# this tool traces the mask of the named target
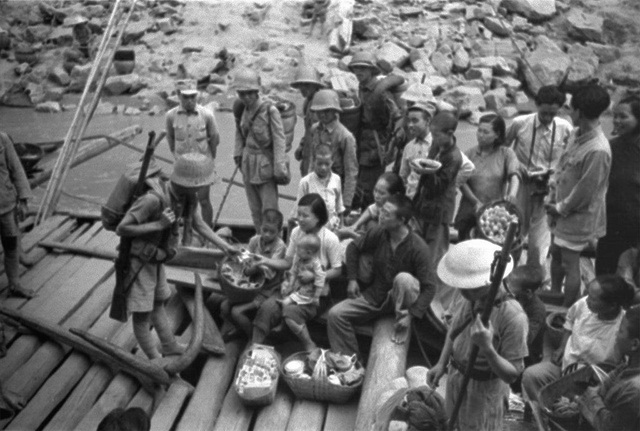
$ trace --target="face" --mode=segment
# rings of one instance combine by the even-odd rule
[[[613,127],[613,134],[617,136],[622,136],[634,133],[638,130],[638,119],[634,117],[629,104],[619,104],[614,108]]]
[[[538,117],[540,121],[543,125],[547,125],[551,123],[558,112],[561,106],[557,104],[538,104],[537,107],[538,113]]]
[[[316,111],[316,115],[319,121],[325,125],[330,123],[336,119],[337,117],[336,112],[332,110],[323,110],[319,111]]]
[[[238,96],[243,103],[248,107],[252,107],[257,101],[259,96],[257,91],[252,91],[237,91]]]
[[[397,217],[397,206],[387,201],[382,207],[380,213],[379,221],[381,226],[388,230],[393,230],[397,228],[403,224],[402,220]]]
[[[315,157],[314,164],[314,171],[318,177],[323,179],[328,177],[330,175],[333,162],[332,160],[332,156],[328,155],[319,155]]]
[[[297,88],[300,92],[304,98],[308,98],[315,94],[317,91],[319,87],[316,85],[307,83],[297,84]]]
[[[373,194],[375,203],[378,207],[382,207],[386,202],[390,196],[388,183],[383,179],[379,179],[374,188]]]
[[[312,249],[305,245],[298,245],[296,252],[300,260],[310,260],[315,254],[315,253]]]
[[[489,285],[473,289],[460,289],[460,292],[463,297],[469,301],[473,301],[473,302],[481,300],[486,297],[487,294],[490,287]]]
[[[602,300],[602,289],[597,281],[593,281],[588,285],[587,292],[588,293],[586,302],[589,309],[592,313],[597,314],[605,313],[613,311],[617,307],[613,304],[608,304]]]
[[[270,243],[274,241],[278,237],[279,231],[278,227],[274,224],[268,223],[263,223],[261,227],[260,233],[262,238],[265,243]]]
[[[513,277],[507,277],[505,280],[505,284],[508,289],[514,296],[519,302],[526,302],[530,297],[532,292],[529,290],[524,288],[521,283],[516,279],[511,278]]]
[[[478,143],[480,147],[489,147],[493,146],[498,136],[490,123],[480,123],[477,130],[477,137]]]
[[[311,232],[318,227],[319,219],[314,215],[310,206],[298,206],[297,215],[298,224],[300,228],[303,232],[307,233]]]
[[[180,96],[181,106],[182,104],[183,109],[190,112],[195,110],[196,104],[197,95],[185,95],[181,93]]]
[[[356,76],[356,77],[360,83],[365,84],[371,80],[373,78],[374,74],[372,69],[368,67],[364,66],[355,66],[351,68],[351,70]]]
[[[443,129],[432,124],[430,128],[431,133],[433,142],[433,146],[434,145],[439,148],[446,147],[451,144],[452,140],[453,133],[451,131],[447,131],[441,130]]]
[[[411,137],[423,137],[428,130],[429,124],[423,112],[419,111],[410,111],[407,115],[407,129]]]

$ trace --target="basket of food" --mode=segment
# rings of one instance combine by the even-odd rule
[[[224,258],[220,266],[219,277],[220,287],[232,304],[248,302],[253,300],[265,283],[265,274],[261,271],[250,271],[251,263],[254,259],[254,255],[245,250],[236,256],[228,256]]]
[[[498,245],[503,245],[509,226],[511,222],[517,222],[516,235],[516,239],[520,238],[522,218],[520,211],[515,205],[505,200],[499,200],[484,205],[476,212],[477,236],[492,242]]]
[[[316,349],[310,352],[301,352],[293,354],[283,362],[282,373],[285,381],[297,398],[319,401],[325,401],[335,403],[344,403],[353,397],[361,388],[364,378],[364,369],[354,356],[346,356],[323,349]]]
[[[234,387],[239,397],[245,405],[254,406],[264,406],[272,403],[276,394],[279,377],[280,357],[273,347],[259,344],[254,344],[247,348],[239,359],[234,381]]]
[[[575,427],[580,418],[577,399],[590,386],[596,386],[602,383],[606,373],[598,367],[593,365],[589,365],[581,368],[573,372],[561,377],[557,380],[543,387],[538,394],[538,399],[542,413],[557,422],[559,425],[571,428]]]
[[[441,168],[442,164],[438,161],[432,159],[426,158],[414,158],[410,163],[411,168],[417,173],[421,175],[426,174],[431,174],[437,172]]]

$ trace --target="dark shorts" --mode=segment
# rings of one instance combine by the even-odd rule
[[[278,302],[279,296],[272,296],[264,301],[260,307],[252,324],[267,333],[268,333],[275,327],[281,323],[283,318],[289,318],[301,325],[313,317],[317,314],[317,306],[312,304],[304,305],[292,304],[284,307]]]

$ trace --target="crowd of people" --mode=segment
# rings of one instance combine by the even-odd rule
[[[388,89],[396,79],[381,78],[375,57],[363,51],[354,55],[348,67],[360,81],[356,100],[361,112],[359,125],[352,131],[340,122],[345,96],[325,87],[312,67],[302,66],[291,85],[302,93],[305,131],[294,154],[301,171],[296,210],[286,219],[279,209],[278,188],[290,176],[284,127],[278,108],[261,94],[260,75],[249,68],[236,72],[234,86],[242,106],[237,119],[233,159],[242,176],[256,235],[247,246],[254,257],[247,272],[265,274],[265,286],[252,302],[241,304],[220,303],[220,314],[232,325],[224,339],[240,337],[263,344],[274,330],[289,330],[308,351],[316,347],[306,323],[327,308],[327,330],[331,349],[366,360],[367,353],[360,350],[353,327],[387,314],[396,318],[392,342],[406,343],[411,322],[420,322],[431,311],[431,301],[442,288],[454,288],[461,294],[449,309],[448,331],[440,359],[428,374],[427,383],[434,385],[447,372],[447,410],[452,409],[472,345],[480,348],[460,414],[460,430],[499,430],[509,385],[521,379],[524,398],[535,403],[540,388],[579,364],[605,364],[615,368],[611,381],[587,395],[601,406],[593,418],[599,430],[625,416],[624,429],[636,429],[640,416],[627,410],[640,400],[638,306],[625,311],[640,298],[640,98],[634,95],[620,100],[613,108],[614,139],[609,140],[602,130],[601,117],[612,104],[607,89],[593,82],[574,91],[567,106],[567,96],[554,86],[541,87],[535,98],[536,112],[516,117],[508,127],[501,116],[489,112],[480,119],[476,144],[463,153],[456,142],[457,114],[440,107],[427,85],[415,84],[400,98]],[[240,250],[214,232],[210,187],[214,180],[219,135],[213,114],[198,104],[195,82],[181,81],[177,89],[181,104],[166,114],[168,144],[176,159],[171,177],[158,179],[157,187],[134,202],[115,232],[133,239],[129,304],[136,340],[151,360],[183,352],[169,328],[163,304],[170,294],[162,262],[177,242],[179,221],[232,256]],[[493,254],[501,248],[483,238],[475,223],[479,209],[496,201],[506,201],[518,208],[527,257],[521,266],[519,250],[514,251],[487,327],[479,319],[491,283]],[[32,294],[20,285],[17,270],[17,220],[30,193],[10,140],[1,134],[0,174],[8,185],[0,194],[0,228],[10,294],[28,297]],[[563,342],[549,360],[543,360],[542,343],[546,309],[538,295],[543,289],[559,295],[568,309]],[[580,256],[594,249],[597,275],[581,292]],[[341,278],[347,289],[341,297],[331,290]],[[450,226],[457,227],[459,243],[450,247]],[[157,347],[149,333],[153,324],[162,344]],[[285,226],[292,227],[286,245],[281,238]],[[558,116],[568,106],[569,119]],[[421,164],[423,160],[437,161],[437,166]],[[456,193],[462,196],[456,212]]]

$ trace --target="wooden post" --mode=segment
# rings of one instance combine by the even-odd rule
[[[226,345],[226,355],[218,358],[210,357],[204,365],[200,378],[189,403],[177,427],[177,431],[187,431],[208,429],[212,427],[219,412],[225,395],[233,376],[241,348],[240,343],[236,341]]]
[[[393,316],[379,318],[375,323],[370,353],[366,369],[366,373],[359,404],[355,427],[355,431],[369,431],[374,423],[375,419],[377,400],[379,396],[387,387],[390,382],[396,378],[404,376],[409,343],[409,339],[403,344],[395,344],[391,339],[394,333],[394,326],[395,320]]]

